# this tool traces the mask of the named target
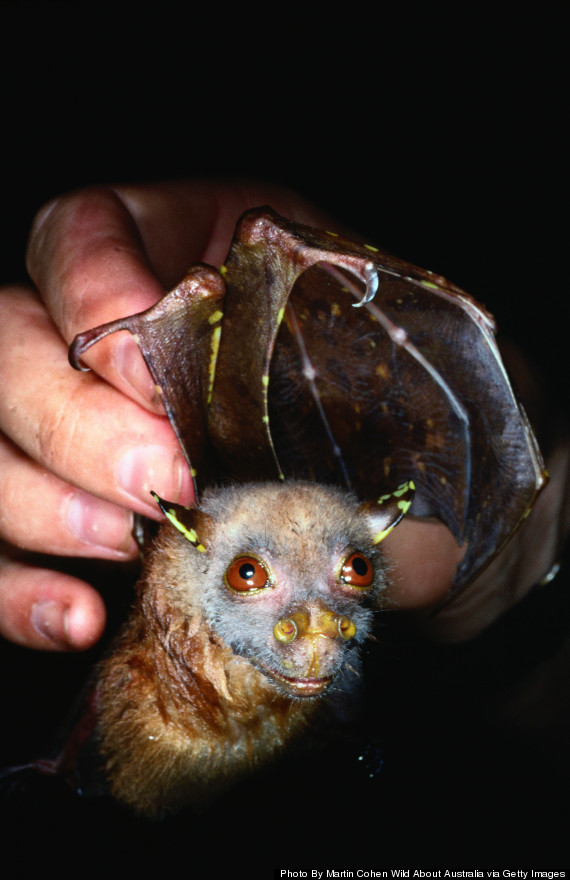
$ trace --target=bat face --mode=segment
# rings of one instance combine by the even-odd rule
[[[177,535],[181,551],[174,580],[182,585],[179,599],[183,606],[185,585],[191,594],[191,606],[198,602],[205,621],[226,644],[264,673],[280,691],[295,697],[313,697],[324,693],[334,683],[357,675],[357,648],[368,635],[373,607],[378,607],[386,582],[386,565],[374,540],[378,524],[370,512],[345,490],[296,482],[285,484],[255,484],[206,492],[194,517],[203,552]]]

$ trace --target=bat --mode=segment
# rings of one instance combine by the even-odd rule
[[[149,817],[190,804],[202,805],[237,779],[268,761],[322,719],[323,699],[331,710],[359,686],[359,650],[370,631],[373,608],[381,606],[387,571],[376,538],[396,525],[410,503],[408,487],[379,506],[363,504],[343,489],[293,480],[284,484],[252,483],[205,490],[198,509],[176,511],[165,504],[165,510],[177,527],[163,527],[150,550],[134,610],[115,648],[99,669],[96,692],[98,748],[112,795]]]
[[[193,266],[179,285],[151,309],[79,334],[70,348],[70,362],[82,370],[85,351],[108,334],[127,329],[137,341],[194,476],[197,504],[190,510],[154,496],[166,519],[155,540],[146,543],[144,568],[132,614],[110,655],[100,665],[92,698],[101,768],[113,795],[149,817],[196,802],[269,759],[318,720],[325,708],[341,705],[359,685],[360,653],[389,578],[380,543],[406,514],[438,517],[467,548],[454,577],[455,590],[467,586],[501,549],[529,511],[546,478],[537,442],[498,353],[492,316],[472,298],[441,277],[362,244],[288,221],[265,208],[247,212],[239,221],[226,262],[219,271],[206,265]]]

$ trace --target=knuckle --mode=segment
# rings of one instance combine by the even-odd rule
[[[57,469],[66,472],[69,458],[76,447],[76,440],[79,429],[81,416],[75,403],[73,395],[65,397],[58,395],[59,405],[55,408],[47,408],[42,414],[37,425],[37,438],[38,460],[51,470],[57,463]]]
[[[29,549],[29,530],[24,510],[22,508],[22,501],[26,505],[27,501],[22,498],[21,488],[19,480],[13,478],[8,469],[3,475],[3,501],[0,511],[0,539],[19,549]]]
[[[46,255],[50,255],[60,240],[57,236],[62,235],[62,240],[70,233],[83,229],[93,228],[110,209],[122,204],[116,192],[110,187],[101,185],[89,187],[55,196],[40,208],[33,219],[26,255],[26,266],[31,278],[38,283]]]

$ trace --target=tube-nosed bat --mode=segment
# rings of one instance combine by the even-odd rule
[[[284,484],[249,484],[205,491],[198,510],[165,508],[177,527],[164,526],[149,553],[135,608],[112,654],[100,667],[96,696],[99,746],[112,793],[138,810],[150,814],[206,799],[251,768],[259,766],[305,729],[318,710],[319,697],[339,702],[359,686],[359,648],[369,633],[373,609],[380,607],[387,571],[379,547],[379,537],[393,529],[411,502],[411,488],[404,487],[380,505],[363,504],[343,489],[293,481]]]
[[[109,333],[129,329],[139,345],[196,479],[197,507],[189,510],[155,497],[167,519],[147,553],[133,613],[97,675],[93,701],[100,754],[112,794],[149,816],[196,800],[267,759],[307,726],[323,700],[341,700],[358,684],[359,649],[369,632],[373,609],[380,606],[387,575],[380,542],[412,505],[412,513],[437,516],[467,548],[455,576],[455,588],[464,587],[498,552],[527,513],[545,481],[543,464],[529,422],[510,384],[495,343],[493,319],[478,303],[446,280],[367,246],[284,220],[265,208],[243,215],[224,267],[197,266],[152,309],[79,335],[69,355],[76,368],[87,348]]]

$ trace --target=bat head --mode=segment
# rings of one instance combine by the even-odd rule
[[[409,507],[411,490],[382,499],[380,505],[361,504],[346,490],[294,481],[283,484],[249,484],[209,490],[202,498],[198,509],[186,509],[158,500],[167,517],[187,541],[175,536],[183,551],[177,563],[180,569],[173,582],[183,585],[180,600],[188,604],[188,613],[199,611],[206,623],[235,653],[247,659],[274,683],[279,691],[295,697],[314,697],[326,692],[334,682],[342,687],[357,670],[358,648],[370,633],[373,609],[378,606],[387,582],[387,567],[378,545]]]

